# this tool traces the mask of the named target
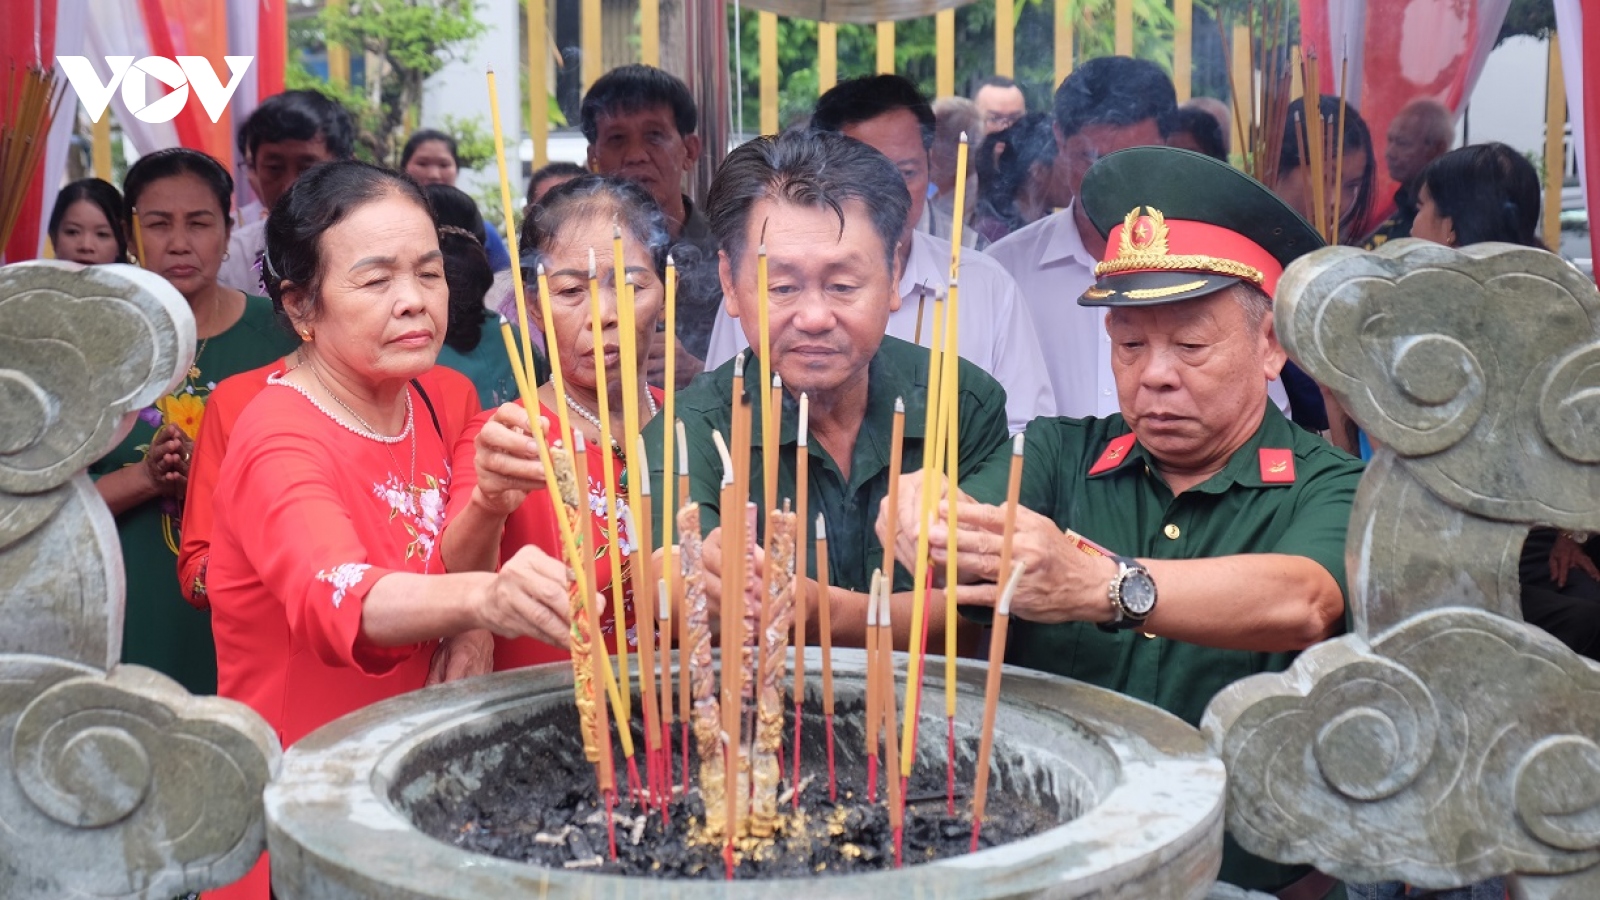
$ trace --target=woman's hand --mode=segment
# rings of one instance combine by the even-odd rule
[[[186,488],[189,463],[193,445],[177,425],[168,424],[161,427],[154,436],[144,461],[144,471],[156,496],[183,497]]]
[[[508,516],[521,506],[528,494],[545,487],[545,474],[539,459],[527,412],[520,405],[507,403],[500,406],[479,433],[475,441],[474,463],[477,476],[477,484],[474,490],[474,502],[490,512],[502,517]]]
[[[506,637],[533,637],[555,646],[569,646],[569,624],[571,613],[569,598],[570,571],[562,560],[551,557],[534,545],[524,547],[503,566],[478,599],[477,618],[482,627],[495,634]]]
[[[441,641],[433,656],[425,686],[449,682],[488,673],[493,671],[494,655],[493,634],[484,630],[472,630],[448,637]]]

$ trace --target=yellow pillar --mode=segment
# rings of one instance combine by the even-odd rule
[[[955,95],[955,13],[953,9],[946,9],[938,12],[935,19],[936,31],[936,97],[946,97]]]
[[[1253,95],[1253,73],[1251,69],[1250,31],[1246,25],[1235,25],[1232,34],[1230,85],[1234,93],[1230,105],[1234,113],[1234,132],[1231,144],[1235,153],[1242,154],[1249,152],[1249,136],[1243,129],[1248,127],[1254,110]]]
[[[94,176],[108,182],[112,180],[113,174],[111,143],[111,118],[109,108],[93,126],[92,135],[92,167]]]
[[[995,27],[995,70],[997,75],[1010,78],[1014,76],[1014,31],[1015,21],[1014,0],[996,0]]]
[[[1564,81],[1559,45],[1556,32],[1552,30],[1549,35],[1545,160],[1546,164],[1543,218],[1543,229],[1546,246],[1553,252],[1559,252],[1561,195],[1564,178],[1565,158],[1564,135],[1567,114]]]
[[[895,74],[895,34],[893,22],[879,22],[876,26],[877,47],[876,52],[876,73],[881,74]]]
[[[1134,47],[1133,38],[1133,0],[1116,0],[1115,7],[1115,54],[1125,56],[1132,56]]]
[[[654,67],[660,67],[660,9],[659,0],[640,0],[641,60],[643,64]]]
[[[546,49],[549,43],[546,0],[526,0],[527,33],[526,44],[529,77],[528,96],[530,118],[529,133],[532,149],[532,166],[538,168],[548,163],[548,135],[549,127],[548,104],[548,58]]]
[[[581,66],[581,79],[583,88],[586,92],[604,71],[602,40],[602,15],[601,0],[582,0],[580,30]]]
[[[1054,25],[1054,78],[1056,87],[1070,74],[1073,66],[1074,17],[1071,0],[1055,0]]]
[[[777,17],[773,12],[761,11],[758,16],[760,126],[763,135],[777,135],[779,127],[777,28]]]
[[[825,93],[837,84],[837,24],[829,22],[818,22],[818,71],[819,93]]]
[[[1174,37],[1173,78],[1178,102],[1182,103],[1191,99],[1192,89],[1193,0],[1174,0],[1174,10],[1176,25]]]
[[[327,47],[327,57],[330,82],[339,87],[348,86],[350,75],[350,56],[349,49],[342,45],[330,43]],[[346,5],[345,0],[328,0],[328,6],[343,9]]]

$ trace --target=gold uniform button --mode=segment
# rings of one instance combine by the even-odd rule
[[[1163,532],[1168,539],[1177,540],[1181,534],[1180,528],[1175,524],[1168,523],[1164,528]]]

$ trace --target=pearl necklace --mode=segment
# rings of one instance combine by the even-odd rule
[[[410,438],[410,464],[407,483],[408,490],[414,494],[420,493],[415,477],[416,465],[416,444],[413,411],[409,388],[405,392],[406,419],[404,427],[398,435],[390,436],[381,434],[332,391],[314,367],[307,367],[324,391],[362,427],[357,428],[332,412],[307,390],[275,373],[268,378],[268,383],[287,387],[302,395],[318,410],[330,419],[355,435],[382,444],[397,469],[399,465],[392,449],[393,445]]]
[[[592,424],[599,431],[604,432],[604,427],[598,415],[575,401],[570,394],[565,394],[564,399],[570,409]],[[622,446],[613,435],[610,440],[612,452],[619,459],[624,459],[626,454]],[[655,417],[659,411],[653,396],[647,389],[645,394],[651,417]]]

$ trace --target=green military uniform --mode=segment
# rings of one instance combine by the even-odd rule
[[[1290,422],[1269,402],[1258,431],[1207,481],[1175,497],[1120,415],[1102,419],[1035,419],[1026,432],[1020,503],[1120,555],[1148,559],[1201,559],[1245,553],[1278,553],[1309,558],[1320,564],[1345,588],[1344,550],[1351,508],[1362,464]],[[1018,620],[1012,623],[1006,661],[1100,685],[1159,706],[1197,726],[1208,702],[1221,688],[1253,673],[1286,669],[1294,654],[1221,650],[1159,638],[1147,638],[1135,630],[1106,633],[1092,623],[1041,625]],[[981,472],[963,482],[962,488],[984,503],[999,504],[1004,500],[1011,454],[1008,446],[995,454]]]
[[[1345,540],[1361,463],[1291,423],[1268,401],[1254,432],[1209,479],[1174,496],[1152,455],[1140,445],[1123,417],[1036,420],[1027,431],[1020,502],[1120,556],[1149,559],[1204,559],[1256,553],[1284,554],[1310,559],[1325,569],[1345,592]],[[1146,307],[1208,297],[1243,282],[1271,298],[1285,264],[1322,244],[1314,230],[1261,184],[1221,162],[1170,147],[1143,147],[1106,155],[1086,174],[1079,197],[1086,214],[1108,241],[1106,258],[1096,268],[1097,283],[1077,301],[1086,306]],[[1157,705],[1196,726],[1214,694],[1243,676],[1286,669],[1295,655],[1220,649],[1142,634],[1137,627],[1107,632],[1093,623],[1040,624],[1013,619],[1006,661],[1075,678]],[[1221,880],[1251,889],[1278,891],[1307,875],[1309,868],[1281,865],[1247,854],[1229,839],[1224,846]],[[999,452],[962,488],[988,504],[1004,501],[1011,453]]]
[[[927,350],[887,335],[869,365],[867,405],[846,478],[818,441],[810,440],[808,518],[821,514],[827,526],[830,585],[864,593],[870,587],[871,573],[882,565],[882,548],[874,530],[882,499],[887,495],[894,402],[901,397],[906,406],[902,472],[914,472],[922,467],[928,367]],[[708,532],[720,523],[720,486],[724,469],[710,433],[730,434],[733,361],[728,362],[677,394],[675,415],[685,424],[691,488],[689,499],[699,503],[702,530]],[[962,359],[959,372],[960,471],[963,477],[973,473],[998,449],[1008,447],[1004,389],[989,375]],[[794,497],[798,407],[794,398],[786,395],[779,430],[778,497]],[[746,364],[746,394],[752,402],[751,497],[760,506],[763,494],[760,419],[763,397],[768,391],[758,390],[759,367],[753,358]],[[643,429],[646,448],[660,449],[665,417],[658,416]],[[652,496],[661,497],[664,474],[660,452],[651,453]],[[658,503],[654,508],[656,541],[669,540],[672,534],[662,527],[662,509]],[[912,578],[902,565],[897,567],[896,590],[910,590]],[[815,576],[815,560],[808,554],[807,575]],[[814,524],[806,532],[814,539]]]

